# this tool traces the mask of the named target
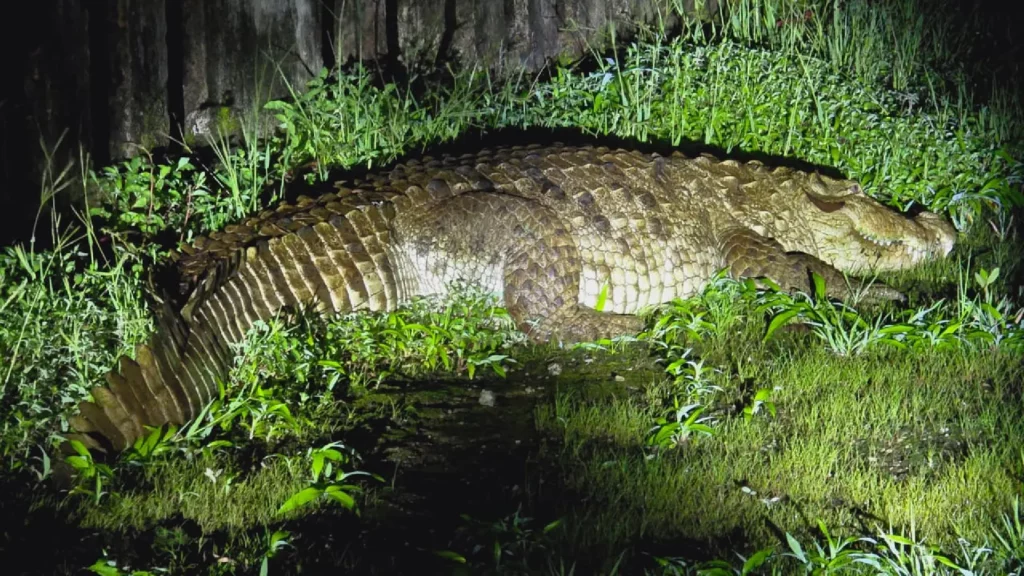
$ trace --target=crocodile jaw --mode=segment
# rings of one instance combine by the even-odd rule
[[[767,196],[749,195],[740,202],[734,203],[738,219],[752,229],[775,239],[788,251],[804,252],[823,260],[843,272],[856,275],[903,270],[950,254],[957,237],[956,230],[938,214],[926,211],[911,219],[867,196],[856,182],[849,180],[836,180],[813,173],[804,179],[784,183]]]
[[[841,216],[847,218],[846,226],[836,225],[832,231],[847,230],[846,234],[817,233],[818,256],[844,272],[855,274],[904,270],[928,261],[945,257],[950,253],[956,241],[956,230],[939,215],[931,212],[923,212],[913,219],[904,217],[865,197],[853,199],[841,212],[830,216]]]

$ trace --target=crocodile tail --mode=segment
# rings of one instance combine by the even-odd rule
[[[304,226],[263,226],[276,235],[264,234],[250,239],[249,243],[213,258],[209,251],[196,255],[209,262],[185,305],[177,312],[164,303],[157,315],[157,331],[148,343],[137,346],[135,358],[121,357],[118,368],[107,374],[107,385],[92,388],[92,400],[79,403],[80,413],[69,420],[74,433],[67,436],[101,452],[122,452],[146,432],[144,426],[184,424],[199,415],[218,394],[218,383],[226,380],[234,359],[234,345],[245,340],[247,330],[257,321],[269,319],[282,309],[312,306],[315,311],[342,313],[360,310],[391,310],[416,287],[402,281],[389,253],[391,205],[361,203],[334,211],[328,210],[312,215]]]
[[[76,432],[66,435],[67,440],[78,440],[93,451],[123,450],[145,433],[144,426],[158,426],[168,423],[182,424],[191,413],[180,380],[176,375],[182,364],[183,351],[189,335],[188,324],[163,300],[156,316],[156,330],[148,343],[136,345],[134,358],[122,355],[118,361],[118,367],[106,374],[107,386],[96,386],[91,389],[92,401],[79,402],[79,413],[69,418],[69,426]],[[67,453],[71,449],[66,442],[62,448]]]

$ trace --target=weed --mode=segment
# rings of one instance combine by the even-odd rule
[[[713,420],[709,417],[699,418],[704,409],[696,404],[680,406],[677,400],[673,416],[674,420],[670,422],[667,418],[657,418],[655,427],[650,431],[648,444],[662,449],[681,446],[689,442],[691,437],[699,435],[712,436],[714,432],[711,426],[705,423]]]
[[[79,440],[73,440],[69,442],[76,454],[68,456],[66,460],[78,474],[79,484],[73,489],[71,493],[83,493],[93,498],[97,505],[105,494],[104,484],[112,478],[113,473],[109,465],[96,462],[88,449]]]
[[[333,442],[316,449],[310,448],[307,453],[310,463],[311,485],[297,492],[285,501],[277,511],[279,516],[300,508],[322,497],[358,514],[355,501],[350,493],[361,489],[357,485],[340,483],[353,476],[369,476],[383,482],[381,477],[360,471],[344,472],[340,466],[348,461],[346,454],[339,449],[345,446],[339,442]],[[325,480],[321,482],[321,474]]]

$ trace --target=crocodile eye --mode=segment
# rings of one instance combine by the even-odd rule
[[[859,195],[863,194],[863,190],[862,189],[858,183],[853,183],[851,187],[850,188],[850,193],[853,195]]]
[[[834,212],[843,208],[845,204],[843,201],[825,200],[808,192],[805,192],[806,197],[820,210],[823,212],[828,213]]]

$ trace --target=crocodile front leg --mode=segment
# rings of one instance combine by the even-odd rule
[[[879,283],[868,285],[864,281],[847,277],[839,270],[814,256],[800,252],[787,252],[780,243],[746,228],[732,228],[722,235],[720,247],[730,274],[734,278],[769,279],[784,290],[799,290],[813,295],[814,289],[812,273],[816,273],[824,279],[827,295],[834,298],[847,299],[859,294],[865,299],[873,301],[904,300],[905,296],[898,291]]]
[[[442,292],[446,284],[456,280],[468,281],[501,291],[505,307],[520,329],[535,341],[581,342],[639,332],[644,323],[636,316],[600,312],[579,304],[582,263],[578,248],[570,232],[555,211],[528,199],[494,193],[466,193],[445,201],[417,215],[400,216],[396,223],[396,231],[406,255],[400,268],[418,278],[421,293]]]
[[[571,236],[549,209],[543,209],[541,213],[533,215],[531,223],[521,221],[512,227],[511,236],[514,245],[506,264],[504,279],[504,298],[508,311],[523,331],[536,341],[582,342],[637,333],[643,328],[643,321],[637,316],[601,312],[579,304],[580,281],[582,268],[579,252]]]

